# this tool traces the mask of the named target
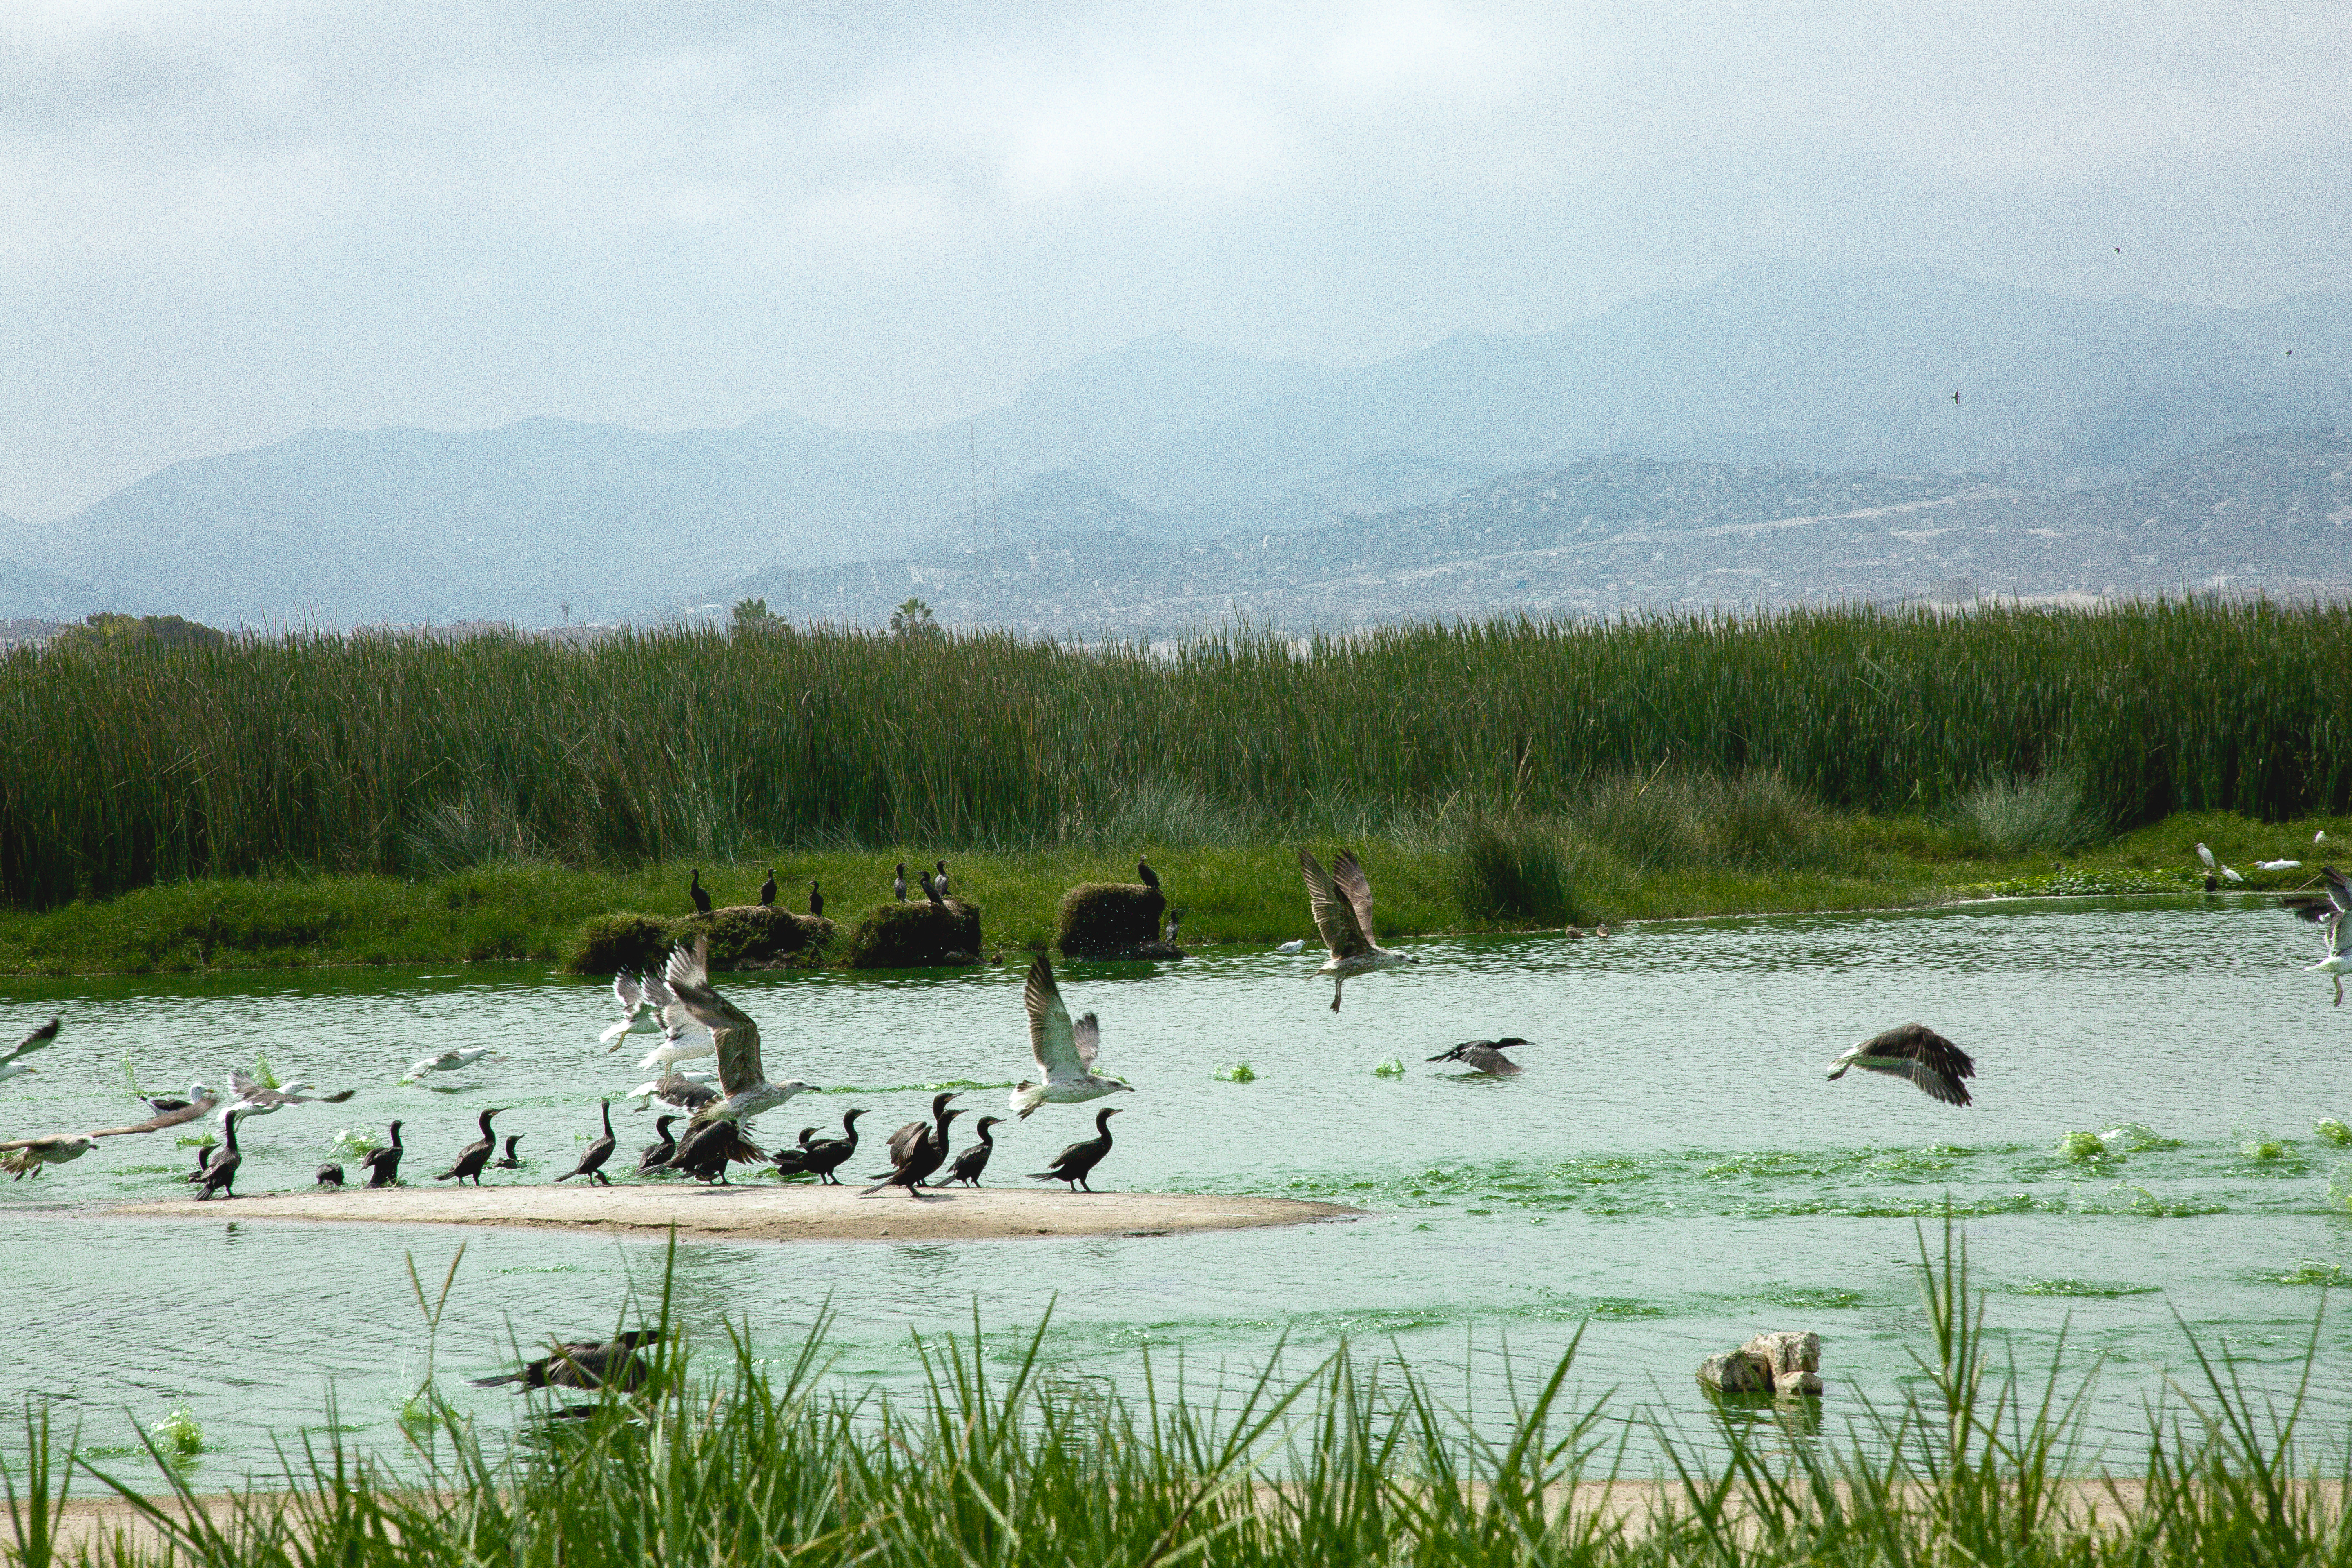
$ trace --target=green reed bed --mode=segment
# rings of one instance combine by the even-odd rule
[[[2091,1451],[2079,1418],[2090,1383],[2064,1388],[2059,1365],[2032,1383],[1992,1360],[1982,1310],[1948,1225],[1939,1253],[1920,1241],[1925,1335],[1912,1390],[1823,1417],[1802,1402],[1716,1413],[1695,1389],[1686,1405],[1709,1436],[1658,1425],[1664,1479],[1627,1477],[1608,1397],[1580,1411],[1564,1402],[1575,1346],[1500,1419],[1469,1420],[1423,1375],[1339,1351],[1302,1378],[1267,1373],[1214,1399],[1149,1377],[1135,1394],[1051,1376],[1043,1328],[1003,1372],[978,1333],[922,1345],[929,1392],[908,1405],[845,1394],[828,1378],[823,1321],[785,1362],[762,1362],[735,1332],[724,1373],[700,1375],[673,1333],[640,1393],[588,1394],[572,1420],[526,1415],[515,1434],[485,1432],[426,1389],[399,1467],[344,1448],[334,1426],[284,1456],[282,1475],[226,1497],[199,1497],[172,1455],[150,1443],[153,1478],[103,1473],[38,1411],[27,1412],[26,1458],[6,1479],[14,1563],[268,1564],[1086,1564],[1989,1563],[2333,1563],[2352,1561],[2340,1434],[2314,1446],[2302,1432],[2302,1390],[2250,1390],[2231,1359],[2183,1331],[2194,1375],[2149,1412],[2145,1444],[2129,1455]],[[111,1522],[67,1510],[74,1489],[121,1500]]]
[[[2066,774],[2084,821],[2130,827],[2185,809],[2265,817],[2345,809],[2352,786],[2342,695],[2352,677],[2352,608],[2199,602],[2099,611],[1991,610],[1955,616],[1858,609],[1617,623],[1413,626],[1299,643],[1244,632],[1203,636],[1168,650],[1082,648],[994,635],[908,637],[833,631],[644,634],[582,652],[513,639],[300,638],[172,650],[137,645],[13,654],[0,663],[0,898],[30,908],[187,878],[308,870],[405,874],[519,858],[595,867],[735,857],[772,846],[935,845],[955,849],[1150,841],[1241,843],[1312,830],[1377,838],[1469,804],[1499,815],[1568,811],[1608,778],[1774,776],[1822,808],[1881,815],[1937,812],[1988,782]]]

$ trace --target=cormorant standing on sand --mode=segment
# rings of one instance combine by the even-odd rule
[[[436,1181],[455,1179],[462,1183],[469,1177],[478,1188],[480,1173],[486,1166],[497,1142],[490,1125],[492,1118],[504,1108],[494,1108],[482,1111],[478,1117],[479,1137],[463,1148],[452,1167],[436,1176]]]
[[[1160,890],[1160,879],[1152,868],[1145,861],[1139,859],[1138,863],[1139,877],[1143,885],[1154,890]]]
[[[636,1174],[643,1176],[665,1166],[677,1147],[669,1131],[671,1125],[682,1118],[667,1115],[657,1119],[656,1128],[659,1141],[643,1150]]]
[[[359,1165],[371,1173],[367,1185],[372,1188],[394,1186],[404,1150],[401,1139],[402,1121],[394,1121],[389,1125],[389,1146],[371,1151],[360,1159]]]
[[[515,1147],[522,1134],[507,1135],[504,1145],[505,1152],[501,1158],[491,1163],[490,1168],[509,1170],[520,1169],[520,1162]]]
[[[844,1137],[806,1143],[801,1148],[781,1152],[775,1159],[781,1174],[809,1173],[827,1184],[840,1184],[833,1173],[853,1156],[859,1141],[855,1121],[866,1112],[861,1109],[851,1109],[843,1117]]]
[[[809,912],[813,916],[822,916],[824,910],[824,900],[817,879],[812,879],[808,902]]]
[[[1118,1108],[1107,1108],[1098,1112],[1096,1120],[1098,1131],[1097,1138],[1075,1142],[1065,1149],[1047,1171],[1030,1173],[1031,1179],[1064,1181],[1070,1184],[1072,1191],[1083,1190],[1091,1193],[1087,1181],[1088,1174],[1108,1152],[1112,1145],[1112,1138],[1108,1127],[1108,1118],[1118,1113]]]
[[[662,1169],[684,1172],[707,1184],[729,1184],[724,1167],[730,1163],[758,1163],[766,1159],[762,1152],[745,1139],[736,1120],[718,1119],[689,1129]]]
[[[345,1173],[341,1163],[330,1163],[320,1164],[316,1173],[316,1185],[339,1190],[345,1184]]]
[[[592,1184],[610,1184],[610,1178],[603,1173],[601,1168],[614,1152],[617,1142],[610,1121],[609,1101],[599,1101],[603,1121],[603,1135],[589,1145],[575,1168],[556,1179],[560,1183],[572,1176],[584,1174],[592,1177]]]
[[[690,876],[689,893],[697,913],[708,914],[711,911],[713,905],[709,895],[700,884],[698,868],[694,868]]]
[[[758,900],[760,907],[773,907],[777,890],[774,868],[772,867],[760,889]]]
[[[896,900],[902,903],[908,901],[908,885],[906,876],[906,864],[900,861],[897,865],[893,881],[893,886]]]
[[[1465,1042],[1426,1059],[1431,1062],[1456,1061],[1480,1073],[1495,1076],[1516,1076],[1522,1070],[1518,1064],[1504,1054],[1509,1048],[1529,1043],[1522,1037],[1509,1037],[1497,1039]]]
[[[958,1096],[952,1091],[936,1094],[933,1102],[934,1127],[917,1121],[905,1124],[889,1137],[888,1145],[894,1168],[859,1195],[871,1195],[892,1184],[905,1186],[910,1197],[916,1196],[916,1187],[940,1166],[947,1157],[949,1123],[961,1110],[949,1109],[949,1102]]]
[[[973,1126],[980,1142],[956,1158],[941,1185],[961,1182],[976,1188],[992,1153],[992,1138],[989,1130],[1004,1119],[982,1116]]]
[[[205,1165],[187,1178],[190,1183],[202,1184],[198,1202],[209,1198],[217,1193],[227,1198],[234,1198],[233,1183],[241,1161],[236,1132],[238,1117],[234,1111],[223,1113],[224,1142]]]
[[[645,1370],[636,1354],[640,1348],[662,1339],[662,1330],[634,1330],[624,1331],[612,1342],[572,1342],[556,1344],[549,1355],[529,1362],[518,1372],[470,1381],[484,1387],[520,1383],[526,1390],[550,1387],[600,1388],[610,1375],[624,1388],[635,1388],[644,1381]]]

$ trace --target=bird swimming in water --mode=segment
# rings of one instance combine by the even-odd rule
[[[96,1146],[96,1138],[84,1134],[71,1135],[53,1135],[0,1144],[0,1168],[19,1180],[28,1174],[37,1177],[47,1165],[66,1163],[77,1159]]]
[[[500,1107],[481,1111],[478,1119],[479,1137],[463,1148],[450,1169],[435,1176],[436,1181],[457,1180],[460,1184],[470,1178],[478,1188],[480,1175],[496,1146],[496,1139],[490,1125],[492,1118],[500,1112]]]
[[[1145,861],[1139,859],[1138,863],[1139,878],[1142,885],[1155,891],[1160,889],[1160,879],[1154,869]]]
[[[934,863],[936,874],[932,880],[932,887],[938,899],[944,900],[949,894],[949,876],[947,864],[942,858]]]
[[[637,1353],[642,1347],[659,1342],[664,1331],[657,1330],[627,1330],[611,1342],[561,1342],[552,1344],[550,1354],[527,1363],[518,1372],[471,1380],[475,1386],[488,1387],[518,1383],[525,1389],[553,1387],[598,1388],[610,1379],[625,1388],[635,1388],[642,1383],[646,1373]]]
[[[768,908],[773,906],[777,891],[777,886],[774,868],[771,867],[759,890],[758,903],[760,907]]]
[[[1097,1137],[1072,1143],[1065,1149],[1047,1171],[1029,1173],[1031,1178],[1045,1181],[1059,1180],[1069,1184],[1072,1191],[1092,1191],[1087,1180],[1090,1173],[1110,1151],[1112,1140],[1108,1124],[1108,1119],[1120,1111],[1115,1107],[1099,1110],[1097,1117]]]
[[[1045,1103],[1079,1103],[1133,1088],[1124,1081],[1096,1075],[1092,1068],[1099,1051],[1100,1031],[1097,1016],[1090,1012],[1073,1023],[1057,986],[1048,955],[1041,952],[1031,966],[1024,990],[1033,1057],[1044,1076],[1042,1082],[1022,1081],[1009,1096],[1009,1107],[1024,1120]]]
[[[1277,953],[1287,956],[1298,954],[1303,952],[1305,944],[1303,939],[1294,939],[1277,945],[1274,951]]]
[[[502,1157],[492,1162],[489,1168],[508,1170],[520,1169],[521,1165],[516,1147],[522,1134],[512,1134],[507,1136],[504,1142],[504,1152]]]
[[[603,1128],[603,1134],[589,1145],[573,1169],[555,1180],[560,1183],[577,1175],[588,1175],[593,1184],[610,1184],[610,1178],[603,1174],[601,1168],[614,1152],[617,1142],[610,1121],[609,1101],[600,1101]]]
[[[1915,1023],[1900,1026],[1850,1048],[1832,1061],[1828,1076],[1832,1082],[1852,1068],[1907,1079],[1931,1097],[1949,1104],[1965,1107],[1972,1102],[1969,1091],[1962,1080],[1975,1076],[1972,1059],[1956,1045],[1925,1026]]]
[[[357,1163],[369,1173],[368,1186],[372,1189],[394,1185],[404,1149],[401,1139],[402,1121],[391,1121],[388,1131],[389,1142],[385,1146],[373,1150],[362,1156]]]
[[[813,879],[811,882],[808,901],[808,910],[811,915],[821,917],[824,911],[824,900],[818,880]]]
[[[411,1066],[403,1081],[412,1081],[436,1072],[455,1071],[493,1058],[493,1048],[488,1046],[452,1048],[418,1061]]]
[[[642,1152],[636,1173],[641,1176],[648,1174],[666,1165],[675,1151],[676,1143],[669,1131],[671,1125],[681,1118],[672,1115],[666,1115],[657,1119],[656,1125],[658,1142],[646,1146]]]
[[[61,1016],[54,1016],[47,1023],[37,1028],[0,1057],[0,1081],[37,1070],[30,1063],[23,1059],[45,1048],[56,1039],[61,1029]]]
[[[2334,979],[2335,1005],[2341,1005],[2343,994],[2343,975],[2352,969],[2352,921],[2346,918],[2352,913],[2352,884],[2332,866],[2322,868],[2326,884],[2327,904],[2325,910],[2305,916],[2315,921],[2325,920],[2326,937],[2322,960],[2307,968],[2305,973],[2326,973]]]
[[[696,913],[706,914],[710,913],[713,907],[710,896],[699,882],[699,867],[693,868],[690,879],[689,893]]]
[[[905,863],[900,861],[897,865],[893,881],[893,888],[896,900],[902,903],[908,901],[908,886]]]
[[[843,1115],[843,1137],[818,1141],[802,1148],[780,1152],[775,1159],[780,1173],[790,1174],[803,1173],[814,1174],[824,1184],[840,1184],[835,1172],[853,1156],[859,1142],[855,1122],[866,1112],[861,1109],[851,1109]]]
[[[1518,1064],[1504,1054],[1509,1048],[1528,1044],[1523,1037],[1510,1037],[1494,1040],[1476,1040],[1457,1045],[1444,1053],[1426,1058],[1430,1062],[1456,1061],[1480,1073],[1499,1077],[1517,1076],[1522,1070]]]
[[[992,1138],[990,1130],[1004,1119],[983,1116],[976,1121],[973,1129],[980,1142],[957,1156],[941,1185],[961,1182],[971,1187],[977,1187],[992,1152]]]
[[[315,1175],[315,1183],[318,1186],[332,1189],[341,1189],[345,1184],[345,1172],[340,1163],[328,1163],[319,1166]]]
[[[917,1196],[916,1188],[945,1162],[948,1151],[948,1130],[952,1119],[962,1111],[950,1109],[950,1102],[958,1097],[955,1091],[935,1094],[932,1106],[935,1126],[918,1121],[903,1125],[892,1134],[887,1143],[894,1168],[859,1195],[872,1195],[891,1185],[904,1186],[910,1197]]]
[[[1342,848],[1329,873],[1303,847],[1298,853],[1314,921],[1329,955],[1313,976],[1329,975],[1335,980],[1331,1011],[1339,1011],[1344,979],[1381,970],[1421,962],[1417,956],[1384,950],[1375,941],[1372,918],[1372,896],[1366,875],[1351,851]]]
[[[233,1104],[221,1112],[223,1141],[205,1164],[186,1178],[189,1183],[201,1184],[198,1201],[208,1199],[217,1194],[226,1198],[234,1199],[233,1182],[241,1163],[241,1155],[236,1138],[236,1125],[245,1113]]]

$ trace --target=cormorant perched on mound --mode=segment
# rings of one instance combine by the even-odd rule
[[[817,880],[813,879],[811,883],[808,902],[808,908],[810,915],[822,917],[824,910],[824,899]]]
[[[404,1149],[401,1140],[402,1121],[394,1121],[389,1127],[389,1145],[365,1153],[358,1162],[361,1167],[371,1173],[367,1185],[372,1188],[388,1187],[394,1184]]]
[[[773,906],[777,891],[777,886],[774,868],[771,867],[759,890],[758,904],[764,908]]]
[[[462,1182],[469,1178],[478,1186],[480,1174],[496,1145],[496,1138],[491,1130],[491,1120],[503,1108],[492,1108],[480,1113],[478,1123],[481,1135],[462,1149],[452,1167],[436,1176],[436,1181],[455,1180]]]
[[[499,1159],[492,1162],[489,1168],[510,1170],[520,1169],[521,1163],[516,1151],[516,1146],[522,1134],[513,1134],[506,1137],[504,1144],[504,1155]]]
[[[1529,1043],[1522,1037],[1509,1037],[1497,1039],[1465,1042],[1426,1059],[1431,1062],[1456,1061],[1478,1072],[1493,1076],[1516,1076],[1522,1070],[1518,1064],[1504,1054],[1507,1049]]]
[[[809,1173],[816,1176],[826,1184],[839,1184],[834,1172],[854,1155],[858,1141],[855,1121],[866,1112],[861,1108],[845,1111],[843,1120],[844,1137],[818,1141],[799,1149],[783,1151],[775,1157],[779,1172],[783,1174]]]
[[[1333,1012],[1339,1010],[1345,979],[1381,969],[1419,963],[1418,957],[1380,948],[1373,934],[1372,897],[1365,873],[1350,850],[1341,849],[1328,875],[1310,853],[1301,848],[1299,858],[1317,928],[1330,956],[1314,973],[1334,977]]]
[[[1159,890],[1160,887],[1159,877],[1147,862],[1139,859],[1138,863],[1139,879],[1143,885],[1154,890]]]
[[[1065,1149],[1047,1171],[1030,1173],[1031,1179],[1059,1180],[1071,1184],[1071,1190],[1093,1191],[1087,1184],[1088,1174],[1109,1152],[1113,1142],[1108,1127],[1108,1118],[1120,1112],[1114,1107],[1099,1110],[1097,1117],[1098,1137],[1072,1143]]]
[[[949,876],[946,863],[943,858],[935,862],[936,874],[933,879],[932,885],[939,899],[943,900],[947,897],[949,890]]]
[[[222,1113],[223,1142],[207,1163],[185,1179],[201,1186],[198,1202],[217,1194],[234,1199],[233,1182],[241,1163],[241,1154],[236,1141],[236,1125],[241,1114],[233,1108]]]
[[[946,909],[944,891],[935,881],[931,874],[926,871],[919,873],[922,890],[933,907],[942,910]]]
[[[973,1126],[980,1141],[955,1159],[942,1185],[961,1182],[976,1188],[992,1153],[992,1138],[989,1130],[1004,1119],[982,1116]]]
[[[709,895],[700,883],[698,868],[694,868],[690,875],[689,892],[696,912],[705,914],[711,912],[713,905]]]
[[[915,1188],[942,1165],[948,1154],[948,1131],[950,1121],[962,1111],[950,1109],[948,1103],[958,1096],[953,1091],[936,1094],[933,1102],[934,1126],[917,1121],[906,1124],[891,1135],[888,1144],[894,1168],[859,1195],[871,1195],[892,1184],[905,1187],[911,1198],[917,1195]]]
[[[317,1170],[315,1180],[318,1186],[339,1189],[345,1185],[345,1173],[341,1164],[330,1163],[322,1164]]]
[[[558,1342],[548,1355],[530,1362],[515,1373],[471,1380],[478,1387],[520,1383],[526,1390],[548,1387],[600,1388],[610,1376],[623,1388],[635,1388],[645,1380],[645,1369],[637,1355],[639,1349],[662,1339],[662,1330],[634,1330],[622,1332],[613,1342]]]
[[[900,861],[896,867],[893,881],[893,888],[896,900],[899,902],[908,902],[908,887],[906,876],[906,864]]]
[[[642,1177],[666,1165],[677,1147],[669,1131],[671,1125],[681,1117],[666,1115],[657,1119],[656,1125],[659,1142],[649,1145],[643,1151],[636,1173]]]
[[[1092,1068],[1099,1051],[1100,1031],[1097,1016],[1090,1012],[1073,1022],[1057,987],[1048,955],[1041,952],[1032,964],[1024,986],[1024,997],[1034,1061],[1043,1074],[1043,1082],[1021,1081],[1009,1098],[1009,1107],[1024,1120],[1043,1103],[1078,1103],[1133,1087],[1118,1079],[1096,1075]]]
[[[600,1101],[604,1133],[588,1146],[575,1168],[556,1179],[560,1183],[572,1176],[584,1174],[592,1177],[592,1184],[610,1184],[610,1178],[603,1174],[601,1168],[614,1152],[617,1142],[610,1121],[609,1101]]]
[[[1848,1049],[1832,1062],[1828,1079],[1835,1081],[1851,1067],[1907,1079],[1934,1099],[1962,1107],[1971,1103],[1971,1094],[1961,1080],[1975,1075],[1972,1059],[1949,1040],[1915,1022],[1894,1028]]]

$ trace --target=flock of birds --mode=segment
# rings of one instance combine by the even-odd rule
[[[832,1185],[859,1148],[861,1107],[845,1111],[836,1138],[804,1127],[796,1143],[770,1155],[750,1141],[750,1123],[815,1086],[795,1078],[774,1083],[765,1074],[758,1025],[709,982],[706,942],[673,949],[659,973],[616,975],[613,989],[621,1016],[599,1036],[609,1054],[640,1035],[662,1037],[639,1065],[659,1074],[630,1091],[642,1111],[656,1100],[669,1108],[635,1165],[637,1175],[680,1174],[723,1185],[729,1164],[754,1164]],[[950,1148],[959,1091],[935,1094],[929,1120],[907,1122],[886,1141],[889,1169],[871,1173],[862,1195],[982,1182],[994,1151],[993,1129],[1052,1105],[1079,1105],[1134,1089],[1097,1070],[1102,1027],[1094,1012],[1072,1018],[1046,954],[1033,962],[1023,992],[1036,1079],[1023,1079],[1008,1098],[1009,1117],[983,1116],[971,1125],[977,1141],[959,1153]],[[0,1142],[0,1168],[18,1178],[79,1158],[105,1138],[151,1133],[216,1117],[220,1135],[205,1143],[185,1179],[203,1198],[230,1198],[241,1161],[237,1124],[298,1104],[347,1102],[355,1090],[319,1093],[307,1080],[278,1085],[233,1072],[226,1097],[197,1082],[185,1097],[147,1099],[150,1117],[125,1126]],[[1325,960],[1312,973],[1332,980],[1331,1010],[1339,1011],[1347,980],[1419,963],[1417,956],[1381,947],[1375,937],[1371,885],[1353,853],[1342,849],[1328,870],[1303,848],[1297,858]],[[1976,1064],[1958,1045],[1914,1022],[1852,1047],[1829,1064],[1832,1081],[1852,1069],[1904,1079],[1941,1102],[1966,1107]],[[2352,963],[2352,881],[2328,865],[2320,892],[2287,895],[2283,906],[2326,929],[2324,956],[2305,972],[2332,975],[2337,1005]],[[521,1168],[518,1132],[506,1135],[500,1159],[495,1106],[478,1112],[478,1134],[434,1180],[478,1184],[485,1170]],[[1072,1143],[1034,1178],[1092,1193],[1089,1178],[1114,1146],[1108,1122],[1119,1108],[1105,1107],[1095,1114],[1096,1135]],[[1498,1078],[1522,1072],[1510,1053],[1530,1042],[1508,1037],[1463,1042],[1426,1059]],[[577,1177],[605,1185],[618,1144],[609,1100],[600,1102],[601,1131],[559,1183]],[[369,1188],[399,1182],[403,1121],[391,1122],[388,1142],[357,1161]],[[58,1038],[63,1020],[54,1017],[0,1057],[0,1082],[36,1069],[28,1059]],[[499,1059],[488,1047],[446,1049],[410,1067],[410,1081]],[[949,877],[944,860],[918,876],[926,897],[943,903]],[[2197,845],[2209,880],[2243,879]],[[320,1186],[342,1187],[347,1173],[331,1163],[318,1169]],[[710,907],[696,868],[688,889],[698,910]],[[898,864],[892,889],[906,899],[906,865]],[[1160,881],[1148,863],[1138,863],[1142,880],[1156,889]],[[761,900],[772,904],[776,885],[771,869]],[[2262,869],[2293,869],[2299,861],[2270,861]],[[822,892],[813,880],[809,905],[821,910]],[[681,1067],[709,1056],[713,1068]]]

